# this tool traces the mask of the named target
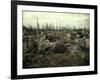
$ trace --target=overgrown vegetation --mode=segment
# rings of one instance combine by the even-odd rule
[[[53,67],[57,67],[74,66],[80,66],[89,65],[89,29],[83,28],[85,29],[78,28],[80,29],[70,28],[66,28],[66,26],[59,29],[56,27],[55,29],[55,26],[46,24],[46,25],[41,28],[39,28],[39,23],[37,27],[37,28],[33,26],[33,28],[31,25],[27,27],[25,26],[23,26],[23,68],[36,68]]]

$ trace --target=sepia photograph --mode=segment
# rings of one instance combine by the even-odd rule
[[[59,12],[51,12],[33,11],[24,11],[22,12],[22,16],[23,26],[22,24],[23,32],[23,68],[36,68],[55,67],[60,67],[77,66],[88,66],[90,62],[89,61],[90,41],[90,15],[87,13],[77,13]]]
[[[14,79],[38,78],[47,77],[69,76],[82,75],[97,74],[97,6],[95,5],[84,5],[74,4],[54,3],[39,2],[29,1],[12,1],[11,6],[11,78]]]

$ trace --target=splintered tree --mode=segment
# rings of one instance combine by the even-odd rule
[[[36,15],[37,27],[37,43],[39,40],[39,24],[38,17]]]

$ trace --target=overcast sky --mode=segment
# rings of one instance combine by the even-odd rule
[[[52,24],[55,26],[58,26],[58,28],[60,24],[62,26],[60,27],[67,25],[71,25],[68,27],[74,27],[75,26],[77,28],[85,28],[83,27],[88,28],[89,28],[89,21],[90,17],[89,14],[75,13],[61,13],[47,12],[41,12],[27,11],[23,11],[23,25],[28,26],[28,24],[33,26],[33,27],[37,25],[37,19],[38,17],[38,21],[40,25],[40,27],[41,29],[41,26],[47,24],[45,23]]]

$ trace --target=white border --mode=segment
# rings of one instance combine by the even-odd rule
[[[18,29],[17,34],[17,42],[18,40],[17,45],[17,75],[22,75],[37,74],[41,74],[50,73],[54,73],[69,72],[73,72],[88,71],[94,71],[94,10],[92,9],[86,9],[70,8],[65,8],[53,7],[37,6],[30,6],[18,5],[17,8],[17,16],[18,14],[17,19],[17,29],[18,27],[17,31]],[[73,13],[71,12],[78,13],[89,13],[90,15],[90,66],[84,66],[68,67],[63,67],[49,68],[45,68],[29,69],[22,69],[22,10],[28,10],[43,11],[47,11],[62,12],[69,12]]]

